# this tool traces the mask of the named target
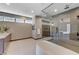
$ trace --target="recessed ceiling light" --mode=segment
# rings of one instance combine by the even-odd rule
[[[10,3],[6,3],[6,5],[10,5]]]
[[[54,8],[54,12],[57,12],[59,10],[55,9]]]
[[[33,9],[32,12],[33,13],[34,13]]]

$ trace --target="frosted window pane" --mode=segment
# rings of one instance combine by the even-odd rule
[[[0,21],[3,21],[3,16],[0,16]]]
[[[24,20],[22,19],[16,19],[16,22],[19,23],[24,23]]]
[[[71,33],[70,32],[70,24],[67,24],[67,32]]]
[[[32,20],[25,20],[25,24],[26,23],[32,24]]]
[[[27,19],[26,17],[25,23],[33,24],[32,23],[32,18],[28,17]]]
[[[4,17],[4,21],[13,22],[15,22],[15,18],[8,17]]]

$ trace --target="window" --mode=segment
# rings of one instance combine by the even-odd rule
[[[70,24],[67,24],[67,32],[70,33]]]
[[[3,16],[0,16],[0,21],[3,21],[4,20]]]
[[[15,22],[15,18],[8,17],[4,17],[4,21],[13,22]]]
[[[25,23],[27,23],[32,24],[32,18],[27,18],[25,21]]]
[[[23,23],[27,23],[32,24],[32,18],[28,18],[30,17],[26,18],[26,20],[23,18],[15,18],[4,16],[0,16],[0,21],[5,21],[10,22]]]
[[[64,34],[69,34],[70,32],[70,24],[67,24],[67,31],[65,32],[62,33]]]
[[[24,23],[24,19],[18,18],[16,20],[17,23]]]
[[[26,23],[32,24],[32,20],[25,20],[25,24]]]

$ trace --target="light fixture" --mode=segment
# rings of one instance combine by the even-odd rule
[[[10,4],[11,3],[7,3],[5,4],[9,6]]]
[[[57,12],[59,10],[55,9],[54,8],[54,12]]]
[[[34,13],[33,9],[31,12]]]

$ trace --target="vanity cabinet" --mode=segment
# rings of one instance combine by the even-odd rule
[[[0,53],[1,55],[5,52],[8,45],[11,38],[11,34],[9,33],[0,33]]]

